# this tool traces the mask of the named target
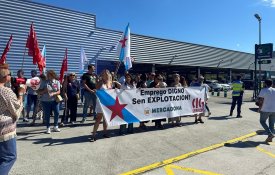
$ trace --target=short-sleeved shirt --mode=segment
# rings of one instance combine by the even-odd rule
[[[271,88],[265,88],[260,91],[259,97],[264,98],[263,105],[261,109],[262,112],[275,112],[275,88],[269,87]]]
[[[94,74],[85,73],[84,75],[83,73],[82,80],[83,80],[87,81],[85,83],[91,90],[96,89],[96,82],[97,76]]]
[[[67,87],[67,94],[68,98],[75,97],[78,92],[79,94],[79,91],[80,87],[78,82],[79,81],[75,80],[71,82],[68,82]]]
[[[51,80],[44,80],[46,81],[42,81],[40,88],[41,89],[45,89],[46,87],[49,93],[45,93],[43,95],[42,93],[41,100],[42,101],[55,101],[55,96],[50,97],[49,92],[50,94],[52,92],[56,92],[60,90],[60,82],[58,80],[54,80],[50,81]]]

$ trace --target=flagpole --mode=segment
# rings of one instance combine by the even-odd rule
[[[25,47],[24,56],[23,54],[23,59],[21,67],[22,70],[23,68],[24,62],[26,50],[27,47]]]
[[[114,75],[116,77],[119,69],[120,67],[121,62],[120,60],[116,67],[116,69]]]

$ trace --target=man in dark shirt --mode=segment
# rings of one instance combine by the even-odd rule
[[[21,69],[17,71],[17,78],[12,78],[11,81],[12,88],[17,97],[19,96],[19,92],[18,91],[21,85],[25,85],[27,80],[28,79],[24,77],[24,71]],[[25,109],[23,108],[22,112],[23,118],[23,122],[28,122],[28,118],[25,117]],[[23,100],[24,101],[25,99],[25,95],[24,93]]]
[[[90,105],[93,109],[93,116],[96,117],[96,111],[95,113],[96,104],[96,100],[97,98],[95,93],[96,87],[97,75],[93,72],[95,72],[95,66],[91,64],[89,65],[88,66],[88,72],[84,74],[83,73],[82,80],[82,84],[84,88],[84,99],[83,116],[82,122],[83,124],[86,120],[87,115],[87,111]]]

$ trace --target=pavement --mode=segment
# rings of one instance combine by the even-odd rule
[[[19,121],[17,130],[18,134],[17,140],[18,158],[10,174],[13,175],[49,175],[53,174],[66,175],[103,175],[126,174],[150,174],[154,175],[193,174],[230,174],[234,175],[269,174],[275,174],[275,140],[270,145],[263,142],[267,136],[262,133],[262,128],[259,122],[259,114],[254,102],[250,102],[250,98],[247,94],[247,100],[243,100],[242,113],[243,118],[235,118],[236,110],[233,117],[228,116],[230,107],[231,99],[222,97],[212,96],[209,101],[209,106],[211,110],[212,114],[209,118],[204,117],[205,124],[194,124],[194,117],[185,117],[181,120],[183,127],[173,127],[165,123],[165,129],[161,130],[155,130],[152,123],[148,123],[148,131],[143,131],[138,129],[138,124],[134,125],[136,133],[123,136],[119,136],[118,131],[118,127],[113,127],[109,128],[110,138],[102,138],[102,125],[100,126],[98,134],[98,140],[95,142],[89,142],[89,140],[94,122],[91,117],[86,123],[82,124],[79,122],[73,126],[65,126],[60,133],[45,134],[46,128],[41,124],[32,127]],[[80,107],[78,113],[81,113],[82,109]],[[81,121],[81,117],[78,117],[77,121]]]

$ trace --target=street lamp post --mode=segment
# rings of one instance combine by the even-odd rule
[[[257,74],[257,63],[256,54],[255,57],[255,73],[256,89],[256,94],[254,95],[258,96],[258,94],[260,91],[262,87],[261,88],[262,81],[261,83],[262,75],[262,71],[261,67],[262,67],[260,63],[259,66],[259,83],[256,82],[257,78],[256,80]],[[255,13],[257,14],[254,15],[257,20],[258,20],[259,24],[259,46],[261,43],[261,25],[262,19],[259,14]],[[259,84],[259,91],[257,91],[258,89],[258,84]],[[261,59],[258,60],[261,61]]]
[[[258,92],[262,89],[261,88],[261,64],[259,64],[259,82],[258,84],[257,81],[257,63],[256,54],[255,56],[255,86],[256,84],[255,89],[255,97],[258,96]],[[254,15],[257,20],[258,20],[259,24],[259,46],[261,43],[261,22],[262,18],[258,15],[260,14],[256,14]],[[259,83],[259,91],[258,90],[258,85]],[[258,60],[261,61],[261,59]]]

